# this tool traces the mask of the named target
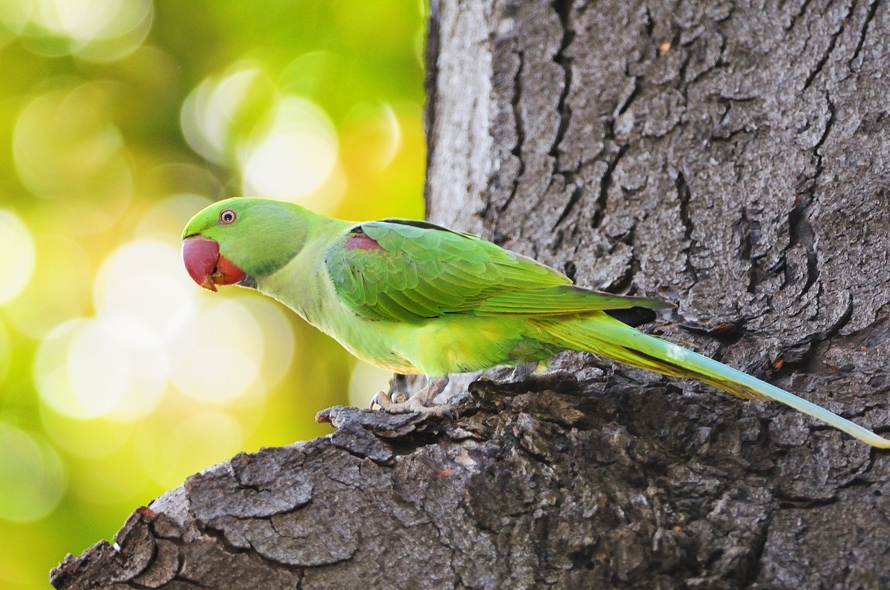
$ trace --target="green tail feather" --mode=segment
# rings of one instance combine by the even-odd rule
[[[554,343],[570,349],[590,352],[610,358],[628,365],[675,377],[696,379],[720,389],[746,399],[757,398],[777,401],[818,419],[842,431],[867,444],[880,448],[890,448],[890,441],[821,407],[754,377],[704,356],[671,343],[642,333],[603,314],[593,319],[568,322],[548,321],[534,321],[540,328],[554,338]]]

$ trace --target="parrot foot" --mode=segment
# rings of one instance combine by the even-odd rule
[[[371,409],[375,409],[392,414],[418,413],[443,418],[453,419],[456,415],[456,409],[452,406],[445,404],[434,405],[433,401],[445,388],[449,382],[449,378],[445,376],[434,381],[405,400],[404,394],[394,393],[391,398],[383,392],[379,392],[371,399]]]
[[[371,399],[369,405],[369,409],[374,410],[387,408],[393,405],[397,405],[405,402],[410,398],[403,392],[395,392],[388,396],[385,391],[378,391]]]

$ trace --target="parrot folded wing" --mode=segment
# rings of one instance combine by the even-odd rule
[[[450,313],[470,312],[494,295],[518,289],[538,289],[570,283],[567,277],[531,259],[509,252],[477,238],[421,222],[390,220],[357,225],[328,251],[325,264],[340,300],[357,314],[371,319],[416,322]]]
[[[357,314],[370,319],[412,322],[454,313],[497,314],[570,314],[590,311],[641,307],[653,309],[669,307],[673,304],[657,300],[614,295],[576,287],[566,276],[529,258],[505,250],[473,236],[448,230],[428,223],[403,220],[386,220],[357,225],[329,250],[325,263],[340,300]]]
[[[672,303],[660,300],[637,297],[622,296],[583,288],[573,285],[560,285],[543,289],[513,291],[492,296],[477,307],[477,313],[506,314],[521,314],[538,316],[572,314],[594,311],[606,311],[636,308],[657,309],[676,307]]]

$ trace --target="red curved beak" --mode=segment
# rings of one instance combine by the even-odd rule
[[[185,267],[192,279],[200,286],[211,291],[216,291],[216,285],[226,285],[237,284],[246,278],[246,273],[237,266],[220,255],[218,243],[214,240],[200,236],[192,236],[183,240],[182,247],[182,256]]]

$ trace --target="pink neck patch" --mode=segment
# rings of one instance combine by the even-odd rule
[[[354,249],[369,250],[382,249],[379,243],[364,233],[360,232],[353,235],[348,238],[345,245],[347,249],[353,250]]]

